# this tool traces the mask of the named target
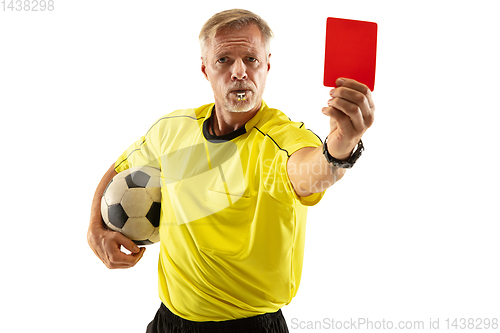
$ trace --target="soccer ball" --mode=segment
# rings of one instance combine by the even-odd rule
[[[117,174],[109,183],[104,192],[101,202],[101,215],[106,225],[112,230],[120,232],[127,237],[139,245],[146,245],[155,243],[160,240],[159,231],[161,203],[160,170],[152,167],[143,166],[128,169]]]

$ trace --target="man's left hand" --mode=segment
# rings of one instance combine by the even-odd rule
[[[323,108],[321,112],[330,117],[330,133],[328,137],[328,150],[331,156],[340,160],[347,160],[364,133],[374,123],[374,114],[375,108],[370,89],[365,85],[353,80],[344,78],[340,78],[336,80],[337,88],[331,89],[330,94],[331,98],[328,102],[328,107]]]

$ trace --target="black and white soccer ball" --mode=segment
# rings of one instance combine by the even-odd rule
[[[112,230],[120,232],[127,237],[139,245],[146,245],[155,243],[160,240],[159,233],[161,202],[160,170],[152,167],[143,166],[128,169],[117,174],[110,182],[104,192],[101,202],[101,211],[102,217],[106,225]]]

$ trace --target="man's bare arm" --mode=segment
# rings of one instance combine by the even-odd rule
[[[370,90],[367,86],[351,79],[337,79],[337,88],[330,90],[331,98],[328,102],[328,107],[323,108],[322,112],[330,118],[330,132],[328,136],[327,146],[329,154],[338,160],[345,161],[351,156],[352,152],[368,128],[373,124],[375,108]],[[290,180],[298,196],[305,196],[325,190],[343,177],[346,169],[335,167],[328,163],[323,153],[323,147],[300,149],[290,156],[287,167]]]
[[[288,174],[295,191],[298,196],[305,197],[315,193],[321,192],[328,188],[343,177],[346,171],[343,169],[330,165],[326,160],[324,155],[322,146],[316,148],[308,147],[300,149],[290,156],[288,163]]]
[[[143,256],[145,248],[139,248],[135,243],[118,232],[111,231],[104,226],[101,215],[101,198],[109,182],[117,174],[113,164],[103,176],[96,190],[92,203],[90,221],[87,236],[89,245],[99,259],[110,269],[121,268],[126,268],[133,267]],[[126,254],[120,250],[122,246],[132,253]]]

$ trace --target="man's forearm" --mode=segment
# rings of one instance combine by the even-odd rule
[[[89,228],[89,232],[96,227],[102,227],[101,208],[101,199],[104,192],[108,184],[113,178],[117,174],[114,168],[114,163],[104,175],[101,180],[96,189],[93,199],[91,209],[91,214]]]
[[[102,222],[101,209],[100,211],[102,196],[108,184],[116,174],[113,164],[104,175],[98,185],[92,202],[90,222],[87,235],[87,239],[90,247],[99,259],[110,269],[121,268],[126,268],[133,267],[143,256],[145,248],[140,248],[131,240],[127,238],[119,232],[115,232],[105,228]],[[121,251],[122,246],[132,253],[128,254]]]
[[[316,193],[321,192],[328,188],[343,177],[346,171],[345,169],[333,166],[327,162],[324,155],[322,146],[315,148],[303,148],[294,153],[290,158],[288,164],[288,171],[289,177],[294,187],[295,192],[300,196],[304,197]]]

